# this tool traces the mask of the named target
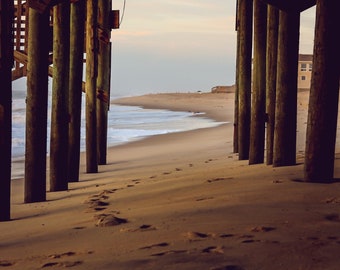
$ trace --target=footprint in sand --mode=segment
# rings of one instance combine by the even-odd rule
[[[83,263],[82,261],[65,261],[61,262],[52,262],[46,263],[40,268],[55,267],[53,266],[60,267],[66,267],[66,268],[70,267],[74,267],[79,265]]]
[[[77,230],[81,230],[87,228],[84,226],[76,226],[78,227],[74,227],[71,229]]]
[[[206,181],[209,183],[221,181],[231,180],[235,178],[231,177],[226,177],[228,178],[224,177],[217,177],[219,178],[209,179]]]
[[[187,237],[189,241],[201,241],[199,240],[215,237],[215,234],[211,233],[192,232],[187,232],[185,236]]]
[[[168,251],[157,253],[152,254],[149,256],[156,256],[158,257],[166,255],[175,254],[187,253],[189,251],[185,250],[168,250]]]
[[[260,240],[248,239],[246,240],[244,240],[240,243],[251,243],[260,242]]]
[[[250,243],[259,242],[259,240],[254,240],[253,237],[254,239],[254,235],[249,235],[245,234],[247,235],[243,235],[238,238],[242,239],[246,239],[244,240],[242,240],[241,243]]]
[[[92,200],[88,202],[87,203],[89,207],[87,208],[91,211],[101,211],[106,209],[106,206],[110,205],[109,204],[109,203],[99,200]]]
[[[252,227],[251,232],[269,232],[277,229],[273,227],[263,226],[258,226],[253,228]]]
[[[101,193],[90,196],[88,200],[85,201],[86,204],[88,204],[88,210],[91,211],[101,211],[106,209],[106,206],[110,205],[108,204],[110,203],[104,201],[109,199],[109,196],[105,195],[108,194],[115,192],[112,190],[105,190],[101,192]]]
[[[156,227],[153,226],[148,224],[144,224],[140,226],[139,227],[139,228],[133,231],[140,231],[142,232],[147,231],[156,230]]]
[[[150,249],[160,247],[164,247],[169,246],[169,243],[165,242],[161,242],[163,243],[154,244],[149,246],[146,246],[139,248],[143,250],[144,249]]]
[[[203,197],[196,199],[196,201],[202,201],[214,199],[214,197]]]
[[[130,181],[134,182],[135,184],[139,184],[141,181],[141,179],[135,179]]]
[[[101,193],[100,194],[96,194],[91,196],[89,201],[94,200],[92,201],[99,200],[105,200],[109,199],[109,196],[105,195],[107,194]]]
[[[210,246],[208,247],[203,249],[202,252],[203,253],[208,253],[223,254],[224,252],[224,247],[222,246]]]
[[[6,260],[0,260],[0,267],[9,267],[14,265],[14,263]]]
[[[340,220],[339,214],[333,213],[325,215],[325,219],[332,222],[339,222]]]
[[[157,230],[157,228],[151,225],[145,224],[144,224],[140,226],[136,229],[126,229],[126,228],[121,230],[121,232],[143,232]]]
[[[99,214],[94,217],[96,221],[96,224],[94,224],[98,227],[107,227],[116,226],[122,224],[124,224],[128,222],[127,219],[116,217],[115,215],[111,214]]]
[[[340,202],[340,198],[332,197],[326,199],[322,202],[329,204],[339,204]]]
[[[222,234],[218,237],[223,238],[229,238],[234,236],[234,234]]]
[[[60,254],[55,254],[48,256],[48,257],[53,259],[65,257],[68,257],[76,255],[76,253],[71,251],[67,252]]]

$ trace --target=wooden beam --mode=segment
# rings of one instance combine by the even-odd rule
[[[240,50],[238,67],[239,79],[239,100],[238,123],[238,141],[239,159],[244,160],[249,158],[250,127],[250,119],[251,97],[251,73],[252,51],[252,29],[253,7],[253,0],[239,0],[239,18],[240,26],[239,24],[240,39],[239,50]]]
[[[42,14],[43,13],[47,12],[52,7],[61,3],[66,3],[71,1],[69,0],[28,0],[28,6],[33,9],[37,11]]]
[[[277,65],[277,59],[278,37],[279,15],[279,11],[275,6],[268,5],[267,30],[267,40],[266,63],[266,106],[267,122],[266,145],[266,164],[270,166],[273,162],[273,152],[274,138],[275,116],[276,92]]]
[[[266,85],[266,43],[267,21],[267,5],[259,0],[254,0],[254,50],[253,73],[253,88],[252,95],[251,118],[249,164],[258,164],[264,162],[264,153],[265,131],[265,107]]]
[[[85,1],[78,1],[71,4],[70,39],[70,73],[69,84],[70,88],[69,99],[69,111],[70,115],[69,134],[69,145],[68,168],[69,182],[75,182],[79,181],[80,150],[81,130],[81,118],[82,90],[85,89],[85,84],[82,80],[83,72],[83,60],[84,42],[85,20]]]
[[[339,35],[340,15],[339,17],[340,1],[322,1],[318,0],[316,10],[316,25],[315,34],[313,67],[308,115],[306,144],[304,176],[306,181],[313,182],[329,182],[333,180],[334,169],[335,147],[337,128],[338,107],[339,93],[340,53],[339,48],[340,46]]]
[[[239,23],[240,25],[239,18],[239,1],[237,0],[236,3],[236,17],[235,28],[237,35],[236,59],[236,63],[235,82],[235,90],[234,111],[234,115],[233,136],[233,151],[234,153],[238,153],[238,121],[239,101],[239,68],[240,48],[240,38]]]
[[[286,12],[281,10],[279,20],[280,21],[279,26],[277,71],[276,98],[275,120],[274,141],[273,166],[288,166],[296,164],[296,139],[297,117],[297,85],[299,40],[300,14],[299,12]]]
[[[46,160],[47,128],[48,87],[48,40],[46,39],[49,29],[49,13],[41,14],[31,8],[29,17],[30,29],[28,39],[27,87],[26,108],[26,133],[25,156],[25,203],[39,202],[46,200]]]
[[[109,97],[110,93],[110,78],[111,74],[110,63],[111,46],[110,39],[111,34],[110,21],[109,22],[112,2],[107,0],[98,0],[98,24],[100,31],[98,49],[98,66],[97,89],[97,93],[103,96]],[[97,102],[96,106],[97,112],[97,134],[98,156],[98,165],[105,165],[107,162],[107,138],[108,120],[108,116],[109,102],[104,102],[97,98]]]
[[[87,0],[87,9],[86,32],[86,114],[85,112],[86,118],[86,173],[98,173],[97,142],[97,133],[96,104],[96,93],[97,89],[96,85],[97,77],[97,62],[98,64],[97,55],[97,18],[98,4],[97,0]]]
[[[315,5],[316,4],[316,0],[297,0],[299,1],[293,0],[260,0],[266,3],[274,6],[281,10],[288,11],[301,12]]]
[[[50,153],[50,191],[62,191],[68,189],[68,177],[67,173],[68,159],[68,125],[69,121],[68,106],[69,79],[70,35],[70,3],[61,3],[53,7],[53,75],[51,117]]]
[[[11,145],[12,103],[11,69],[13,62],[13,43],[12,34],[13,6],[13,1],[0,0],[0,84],[1,86],[0,95],[0,165],[0,221],[6,221],[10,220],[10,213],[11,175]]]
[[[12,71],[11,77],[12,81],[14,81],[23,77],[27,76],[27,67],[25,66],[21,66],[23,67],[17,68],[13,70]]]

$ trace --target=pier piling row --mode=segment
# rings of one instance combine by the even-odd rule
[[[337,15],[340,5],[339,1],[309,0],[294,1],[290,0],[237,0],[237,37],[236,92],[235,129],[234,134],[239,137],[234,139],[234,146],[237,141],[237,148],[240,160],[249,159],[249,164],[264,163],[264,145],[266,145],[266,164],[276,166],[288,166],[296,164],[297,93],[297,86],[300,14],[304,10],[316,5],[316,19],[313,58],[313,66],[306,138],[304,176],[304,182],[328,182],[334,179],[334,164],[339,92],[340,52],[339,48],[338,27],[340,23],[340,16]],[[254,47],[253,62],[250,57],[253,48],[251,37],[253,33]],[[266,126],[268,131],[264,137]]]
[[[46,201],[46,161],[48,76],[53,76],[52,122],[50,187],[51,191],[67,189],[67,183],[79,180],[80,127],[81,93],[86,91],[86,172],[93,173],[98,172],[98,165],[106,163],[107,112],[109,108],[111,30],[118,27],[117,12],[111,11],[111,0],[13,0],[0,0],[0,194],[0,221],[10,220],[11,141],[12,91],[11,81],[27,75],[26,149],[25,172],[25,202]],[[304,182],[331,182],[334,177],[335,142],[337,125],[340,65],[339,16],[340,2],[320,0],[237,0],[237,44],[234,149],[240,160],[249,160],[249,164],[265,163],[275,166],[288,166],[296,164],[297,75],[300,17],[302,11],[316,5],[316,17],[312,79],[309,104],[305,154]],[[86,55],[86,83],[82,81],[84,51]],[[59,176],[60,167],[65,171]]]
[[[112,0],[27,0],[1,0],[0,5],[0,151],[0,221],[10,220],[11,145],[12,89],[12,81],[27,76],[25,155],[24,203],[40,202],[46,200],[47,181],[49,177],[49,191],[67,190],[69,182],[79,182],[80,137],[81,100],[82,92],[86,94],[86,150],[87,172],[98,172],[98,164],[106,164],[107,130],[107,119],[109,107],[110,86],[111,30],[119,28],[119,11],[112,11]],[[46,176],[46,169],[48,102],[48,76],[53,77],[52,92],[50,154],[50,176]],[[84,61],[86,65],[86,79],[83,83]]]

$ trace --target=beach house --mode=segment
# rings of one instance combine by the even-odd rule
[[[298,71],[298,89],[301,90],[305,89],[309,89],[311,84],[311,77],[313,65],[312,63],[313,59],[313,55],[309,54],[299,54]]]

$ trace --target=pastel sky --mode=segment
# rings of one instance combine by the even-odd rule
[[[209,91],[213,86],[234,84],[235,78],[236,41],[235,22],[235,12],[236,0],[143,0],[126,0],[126,9],[120,29],[113,31],[112,36],[113,47],[112,60],[112,95],[119,94],[131,94],[165,92],[182,92]],[[300,53],[312,53],[314,29],[314,21],[315,7],[301,14],[300,43]],[[113,0],[113,8],[122,10],[124,0]]]
[[[112,63],[111,96],[124,95],[137,95],[146,93],[169,92],[185,92],[208,91],[215,85],[232,85],[235,81],[236,38],[235,25],[235,12],[236,0],[126,0],[126,9],[120,29],[112,31]],[[314,34],[314,27],[315,7],[301,13],[300,42],[300,53],[312,53]],[[26,79],[21,79],[14,82],[14,89],[26,89]],[[124,0],[113,0],[113,9],[123,10]]]

